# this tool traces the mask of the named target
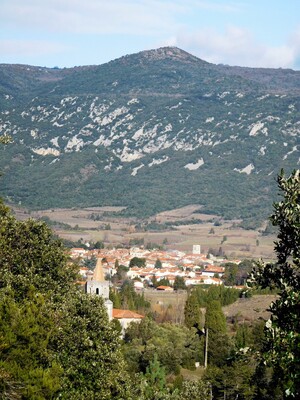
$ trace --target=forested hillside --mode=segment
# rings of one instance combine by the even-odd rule
[[[102,65],[63,69],[4,64],[0,65],[0,133],[11,135],[14,143],[0,148],[0,168],[4,174],[1,181],[0,194],[8,201],[39,209],[58,207],[113,205],[126,206],[126,215],[150,216],[160,211],[197,203],[205,213],[215,213],[227,218],[244,218],[257,225],[270,214],[272,202],[276,199],[275,178],[280,168],[293,169],[299,161],[299,106],[300,72],[289,70],[242,68],[210,64],[177,48],[167,47],[126,56]]]

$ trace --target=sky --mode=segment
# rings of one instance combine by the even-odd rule
[[[0,63],[13,63],[52,67],[70,67],[84,65],[99,65],[125,55],[166,46],[175,46],[211,63],[255,67],[289,68],[300,71],[300,0],[294,0],[166,0],[0,0]]]

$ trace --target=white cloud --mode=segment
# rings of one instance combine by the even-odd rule
[[[186,50],[209,62],[252,67],[279,67],[286,68],[292,66],[296,58],[298,53],[295,46],[287,44],[281,46],[273,47],[257,42],[249,31],[235,26],[229,26],[221,33],[211,29],[205,29],[194,32],[180,32],[177,36],[175,41],[173,37],[173,43],[179,47],[183,47]]]
[[[21,0],[1,0],[1,26],[16,27],[23,29],[37,30],[41,29],[53,32],[96,34],[119,34],[166,34],[182,27],[181,17],[191,15],[200,10],[218,13],[233,13],[241,7],[230,3],[224,4],[217,1],[177,0],[115,0],[111,1],[103,0]]]
[[[300,57],[300,25],[299,25],[296,31],[291,34],[289,38],[289,44],[290,46],[293,50],[295,59],[299,59]]]
[[[43,29],[44,31],[55,32],[95,34],[117,34],[121,33],[130,34],[154,34],[158,32],[167,32],[170,27],[178,26],[175,17],[179,12],[184,12],[184,6],[182,1],[177,2],[165,1],[130,0],[128,1],[116,0],[112,1],[100,0],[57,0],[38,1],[34,0],[3,0],[3,4],[1,5],[2,23],[9,27],[18,26],[24,29],[33,30]]]

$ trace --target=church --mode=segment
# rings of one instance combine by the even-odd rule
[[[92,277],[88,279],[85,285],[85,291],[86,293],[100,296],[104,299],[104,303],[108,313],[109,320],[112,320],[113,316],[113,304],[109,297],[109,287],[110,285],[109,281],[106,281],[105,278],[101,259],[99,257],[94,271]]]
[[[113,309],[113,304],[109,297],[109,292],[110,282],[105,280],[105,278],[101,259],[99,257],[94,271],[92,277],[89,277],[85,284],[85,292],[92,295],[96,295],[101,296],[104,300],[104,302],[110,321],[114,318],[120,321],[122,329],[122,335],[124,335],[126,329],[131,322],[140,322],[144,317],[144,316],[130,310]]]

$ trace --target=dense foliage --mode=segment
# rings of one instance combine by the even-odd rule
[[[278,186],[284,199],[274,204],[274,212],[271,218],[272,223],[279,228],[278,239],[275,243],[275,249],[277,256],[276,264],[264,263],[258,263],[253,275],[254,281],[263,288],[276,288],[279,292],[279,297],[271,306],[272,317],[266,324],[267,343],[264,350],[265,360],[274,367],[274,379],[278,385],[282,385],[285,390],[286,397],[300,397],[300,392],[300,170],[294,171],[290,176],[286,177],[283,171],[278,177]]]
[[[199,339],[196,334],[195,330],[190,330],[186,327],[169,323],[157,324],[149,318],[145,318],[140,324],[135,323],[130,325],[126,332],[124,352],[130,371],[140,372],[139,371],[145,372],[151,361],[156,357],[161,364],[165,369],[167,373],[179,374],[180,367],[191,368],[195,368],[195,361],[199,361],[203,357]]]
[[[60,240],[54,237],[52,232],[45,223],[31,219],[24,221],[17,221],[12,215],[7,207],[0,203],[0,246],[1,250],[0,267],[0,287],[9,287],[13,290],[20,301],[25,298],[31,290],[35,290],[39,293],[46,295],[53,300],[59,298],[69,290],[76,279],[76,275],[72,264],[67,264],[67,256],[64,248]]]
[[[204,323],[201,309],[205,308],[213,301],[219,301],[222,306],[228,305],[234,303],[238,298],[240,294],[240,290],[224,287],[223,285],[213,286],[215,285],[209,287],[207,290],[200,287],[195,287],[190,293],[187,299],[185,306],[185,325],[189,327],[195,326],[195,325],[199,326]]]
[[[54,339],[54,346],[57,353],[57,358],[64,372],[58,398],[67,399],[123,399],[130,395],[128,376],[124,373],[125,365],[120,353],[120,340],[119,333],[112,324],[108,324],[108,316],[101,297],[80,294],[68,298],[59,313],[59,323],[60,329]]]
[[[119,291],[113,288],[110,289],[110,299],[113,303],[114,308],[118,308],[127,309],[139,312],[143,314],[149,312],[150,308],[150,302],[146,300],[143,293],[138,293],[135,291],[133,281],[125,280],[121,287]]]
[[[224,264],[225,270],[224,274],[222,278],[225,285],[228,286],[241,285],[245,285],[245,284],[251,273],[255,264],[254,260],[245,259],[238,264],[230,262],[228,262]]]
[[[32,220],[18,221],[13,217],[7,207],[0,203],[0,314],[1,321],[0,330],[0,398],[38,400],[59,398],[76,400],[88,398],[92,399],[131,398],[121,352],[119,333],[108,320],[108,316],[102,299],[82,293],[75,285],[76,277],[74,266],[69,263],[60,241],[54,238],[50,229],[42,222]]]

